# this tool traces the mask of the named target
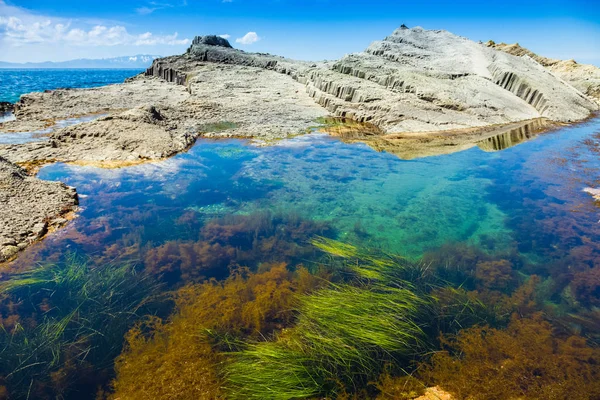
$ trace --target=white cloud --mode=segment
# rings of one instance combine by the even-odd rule
[[[135,46],[164,45],[186,45],[190,43],[189,39],[184,38],[180,39],[177,33],[165,35],[157,35],[150,32],[139,34],[132,34],[122,25],[96,24],[90,24],[81,21],[37,15],[18,7],[8,6],[4,1],[0,0],[0,41],[12,47],[22,47],[35,44],[52,44],[58,46],[68,45],[73,46],[115,46],[126,45]]]
[[[257,34],[256,32],[249,32],[241,38],[237,38],[235,42],[246,45],[250,45],[254,43],[255,43],[261,39]]]
[[[140,7],[135,9],[136,12],[141,15],[148,15],[159,9],[158,7],[149,7],[143,6],[145,7]]]
[[[218,36],[222,37],[220,38],[228,39],[232,36],[228,34],[223,34]]]

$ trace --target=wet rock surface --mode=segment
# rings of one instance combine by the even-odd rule
[[[0,157],[0,220],[0,263],[10,259],[33,242],[41,238],[50,230],[65,224],[68,220],[63,217],[75,208],[79,202],[75,189],[61,183],[43,181],[27,175],[26,171]]]

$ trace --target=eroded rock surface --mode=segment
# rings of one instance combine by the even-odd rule
[[[517,43],[514,44],[496,43],[492,41],[487,41],[486,46],[520,57],[528,57],[536,61],[545,68],[583,93],[591,97],[600,105],[600,68],[593,65],[585,64],[580,64],[573,60],[561,60],[548,58],[538,55],[527,49],[522,47]]]
[[[0,157],[0,263],[15,256],[18,252],[43,236],[50,230],[67,222],[64,216],[75,208],[78,203],[78,199],[75,189],[58,182],[47,182],[28,176],[23,169]]]

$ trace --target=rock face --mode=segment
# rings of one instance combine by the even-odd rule
[[[419,28],[400,28],[382,41],[374,42],[365,52],[347,55],[327,69],[313,69],[307,76],[309,93],[322,105],[335,114],[373,123],[390,133],[401,132],[456,129],[517,121],[541,117],[564,122],[581,120],[597,109],[597,105],[571,86],[550,74],[535,61],[506,54],[444,31],[430,31]]]
[[[0,262],[6,261],[25,248],[31,243],[40,238],[49,230],[66,222],[63,216],[74,209],[78,202],[76,190],[58,182],[47,182],[28,176],[23,169],[0,157],[0,219]]]
[[[198,37],[183,56],[157,60],[149,70],[148,75],[167,77],[168,81],[176,81],[183,74],[188,85],[201,70],[203,62],[253,67],[270,70],[288,75],[304,85],[308,95],[333,115],[373,123],[388,133],[460,129],[521,121],[541,117],[556,121],[569,122],[584,119],[599,106],[567,83],[551,74],[532,58],[515,56],[443,31],[433,31],[403,26],[382,41],[375,42],[362,53],[351,54],[334,63],[306,63],[264,54],[249,53],[214,44]]]
[[[217,46],[229,48],[232,48],[228,40],[219,36],[213,35],[209,35],[205,36],[196,36],[192,42],[192,46],[197,45],[202,45]]]
[[[518,43],[512,44],[507,44],[503,43],[497,44],[492,41],[488,41],[485,46],[513,55],[520,57],[528,57],[534,60],[558,77],[564,80],[583,93],[591,97],[600,105],[600,68],[593,65],[580,64],[573,60],[560,60],[543,57],[536,54],[525,48],[521,47]]]

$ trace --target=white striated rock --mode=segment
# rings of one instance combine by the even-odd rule
[[[455,129],[511,122],[542,117],[555,121],[570,122],[583,119],[598,109],[597,105],[579,91],[547,71],[533,59],[509,55],[442,30],[425,30],[418,27],[412,29],[400,28],[382,41],[373,42],[364,52],[347,55],[327,69],[317,68],[307,74],[308,93],[320,104],[337,116],[345,116],[374,123],[390,133]]]

